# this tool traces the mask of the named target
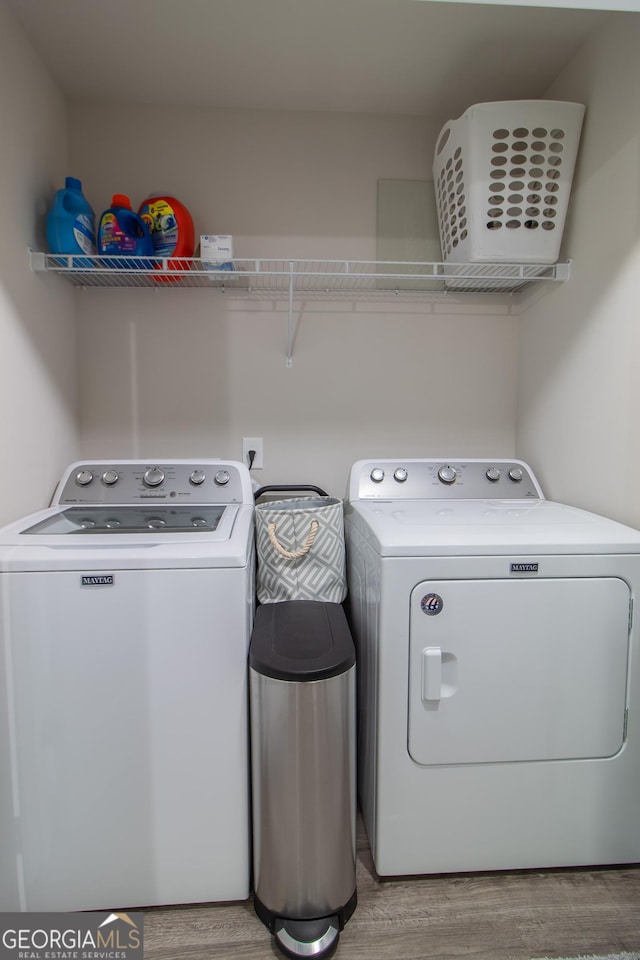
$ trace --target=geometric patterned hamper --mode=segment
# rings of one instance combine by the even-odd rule
[[[255,504],[255,519],[257,564],[257,597],[261,604],[295,600],[314,600],[340,604],[347,596],[343,507],[342,499],[326,496],[293,498]]]
[[[458,120],[448,121],[440,132],[435,149],[433,175],[443,261],[458,263],[486,262],[555,263],[558,259],[585,108],[582,104],[557,101],[532,100],[492,102],[471,106]]]

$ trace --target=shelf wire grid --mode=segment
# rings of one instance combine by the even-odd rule
[[[191,258],[107,257],[49,254],[30,251],[32,269],[56,274],[81,287],[135,287],[161,289],[191,288],[214,289],[242,296],[280,297],[367,296],[415,299],[444,295],[448,292],[489,293],[516,293],[532,281],[567,280],[568,263],[544,264],[484,263],[463,264],[435,262],[336,260],[239,259],[230,262],[231,268]]]

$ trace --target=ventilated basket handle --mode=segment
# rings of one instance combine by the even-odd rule
[[[287,559],[297,559],[306,555],[311,549],[315,540],[319,527],[319,520],[313,519],[310,525],[310,531],[303,545],[296,551],[287,551],[278,540],[276,534],[276,524],[272,522],[268,524],[268,533],[269,539],[273,547],[279,554]]]

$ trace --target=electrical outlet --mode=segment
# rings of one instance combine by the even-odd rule
[[[251,469],[263,469],[263,438],[248,438],[244,437],[242,443],[243,456],[242,456],[243,462],[249,466],[249,451],[255,451],[255,456],[252,464]]]

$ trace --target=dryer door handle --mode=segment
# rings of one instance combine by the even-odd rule
[[[425,701],[439,701],[441,698],[442,684],[442,651],[440,647],[428,647],[423,649],[422,656],[422,699]]]

